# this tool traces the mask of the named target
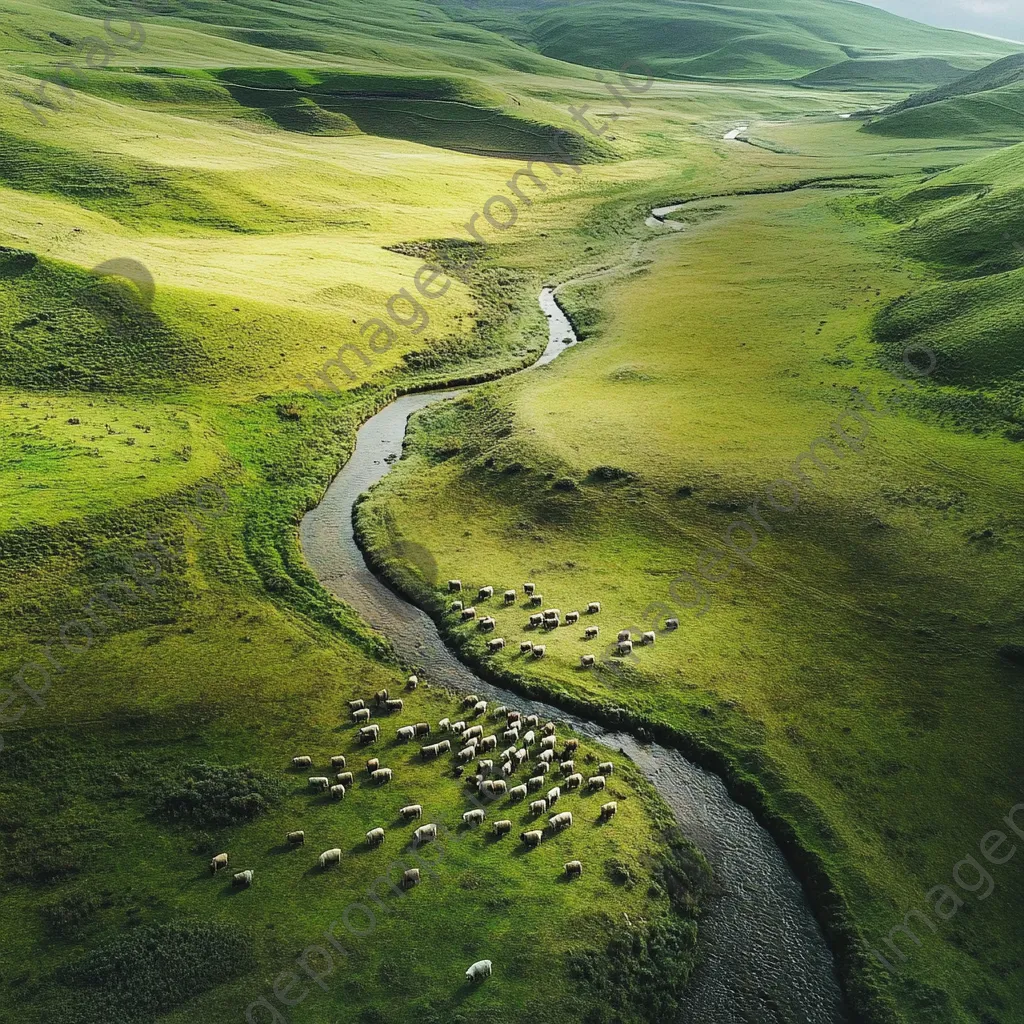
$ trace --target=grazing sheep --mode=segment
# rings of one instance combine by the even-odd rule
[[[481,601],[493,597],[494,590],[493,586],[486,586],[479,589],[477,601]]]
[[[463,763],[467,762],[475,756],[476,752],[476,748],[473,744],[460,750],[456,755],[459,761]]]
[[[502,740],[507,743],[513,743],[517,741],[519,737],[518,729],[508,729],[503,732],[502,736]]]
[[[449,718],[443,718],[438,724],[439,732],[449,732],[451,729],[451,722]]]
[[[407,820],[414,820],[419,819],[422,815],[422,806],[419,804],[413,804],[402,807],[399,812],[400,816]]]
[[[527,758],[528,754],[525,749],[519,749],[513,754],[517,767],[521,766]]]
[[[367,845],[372,846],[370,847],[378,846],[384,841],[385,835],[385,829],[378,827],[368,831],[366,834]]]
[[[614,816],[617,812],[617,801],[611,801],[601,806],[600,811],[600,818],[603,820],[607,820]]]
[[[496,629],[496,621],[493,617],[485,616],[478,621],[478,629],[482,631],[490,631]]]
[[[565,777],[564,784],[567,789],[572,789],[579,788],[583,782],[583,777],[581,773],[575,773]]]
[[[566,625],[574,624],[579,621],[580,613],[577,611],[572,611],[567,613],[565,619]]]
[[[494,638],[488,642],[488,651],[493,654],[505,648],[506,642],[504,638]]]
[[[525,717],[525,723],[529,726],[535,728],[539,727],[539,716],[535,714],[531,714]]]
[[[567,760],[560,763],[559,768],[563,775],[569,775],[575,772],[574,760]]]
[[[518,593],[513,589],[504,591],[504,603],[507,605],[514,604]]]
[[[550,766],[554,759],[554,751],[549,749],[541,752],[539,756],[539,762]]]
[[[404,700],[400,699],[390,699],[385,701],[385,707],[390,712],[398,712],[404,710]]]
[[[337,800],[343,800],[346,794],[346,787],[342,784],[336,784],[330,787],[330,793],[333,798]]]
[[[304,768],[312,766],[312,757],[305,755],[293,757],[292,762],[293,767],[298,768]]]
[[[412,726],[414,733],[417,737],[430,734],[431,730],[429,723],[425,722],[419,722]]]
[[[534,645],[532,652],[533,657],[538,659],[543,657],[546,651],[546,645]]]
[[[596,614],[600,612],[601,608],[600,602],[589,602],[587,606],[587,614]]]
[[[541,789],[545,781],[543,775],[539,775],[528,778],[526,785],[529,792],[537,791]]]
[[[478,739],[482,739],[483,733],[483,727],[480,725],[473,725],[464,731],[463,736],[464,740],[476,738]]]
[[[465,824],[470,826],[482,823],[485,818],[485,811],[479,808],[470,810],[464,813],[462,817]]]
[[[479,773],[485,773],[489,774],[493,771],[494,765],[493,760],[488,759],[478,761],[477,768]]]
[[[238,887],[248,887],[252,885],[254,873],[253,869],[248,869],[241,872],[234,874],[232,880],[232,885]]]
[[[532,745],[536,742],[536,735],[534,730],[530,729],[523,736],[522,740],[524,747],[528,747]]]
[[[286,842],[291,845],[304,845],[305,839],[305,834],[303,830],[286,833]]]
[[[421,746],[421,757],[425,760],[436,758],[441,753],[440,744],[432,744],[430,745]]]
[[[560,622],[558,618],[549,618],[544,620],[543,626],[545,630],[553,630],[559,628]]]
[[[543,604],[543,596],[535,593],[530,595],[530,605],[535,607]]]
[[[499,705],[491,711],[490,717],[495,718],[507,715],[508,709],[505,705]]]
[[[362,727],[359,731],[359,742],[364,744],[376,741],[379,736],[379,731],[380,727],[376,724]]]
[[[357,699],[348,701],[348,705],[352,711],[359,710],[365,707],[365,701],[362,699]]]
[[[408,689],[416,689],[418,685],[418,677],[414,674],[408,677],[406,685]]]
[[[436,745],[439,753],[446,753],[450,752],[451,748],[451,741],[447,739],[441,741]]]
[[[550,768],[550,764],[545,761],[541,761],[532,769],[539,774],[537,775],[546,775]]]
[[[565,863],[564,868],[566,877],[570,879],[579,878],[581,877],[583,872],[582,864],[579,860],[576,860]]]
[[[614,764],[611,762],[601,762],[598,766],[598,773],[607,776],[613,775],[614,770]]]
[[[389,692],[387,688],[376,691],[375,697],[375,701],[378,706],[384,703],[389,697]]]
[[[592,790],[600,790],[606,788],[606,778],[602,775],[597,775],[587,779],[588,788]]]
[[[545,796],[549,807],[560,799],[561,792],[560,787],[552,787]]]
[[[521,833],[521,839],[524,844],[530,847],[534,847],[540,844],[543,838],[543,832],[540,830],[529,830]]]
[[[453,601],[450,610],[453,612],[462,612],[464,608],[463,601]]]
[[[507,782],[503,779],[497,779],[492,782],[491,791],[495,794],[505,794],[507,791]]]
[[[371,716],[371,711],[367,708],[363,708],[352,712],[352,719],[356,722],[368,722]]]
[[[366,761],[366,767],[367,773],[371,775],[374,772],[380,768],[380,762],[378,758],[371,758]]]
[[[507,724],[511,727],[514,723],[518,723],[522,717],[520,711],[511,708],[507,713]]]
[[[586,628],[584,635],[586,639],[593,639],[599,637],[599,627],[593,626]]]
[[[526,595],[531,596],[535,593],[535,584],[530,582],[523,583],[523,590]]]
[[[531,652],[533,647],[532,642],[528,641],[522,641],[519,648],[521,654],[527,654]]]
[[[566,753],[573,752],[577,750],[579,746],[579,739],[568,739],[565,744],[564,749]]]
[[[544,621],[544,617],[540,614],[532,614],[529,618],[529,628],[536,628],[542,625]]]
[[[501,766],[500,770],[503,777],[509,777],[513,772],[514,768],[511,762],[504,762]]]
[[[335,778],[336,783],[338,783],[350,788],[354,783],[354,774],[350,771],[346,771],[337,774]]]
[[[641,639],[641,643],[645,645],[650,645],[655,643],[656,635],[654,631],[646,631],[642,633]]]
[[[389,768],[381,768],[371,772],[371,778],[376,784],[381,785],[389,783],[393,780],[393,770]]]
[[[416,730],[414,726],[405,726],[397,729],[396,734],[397,740],[401,742],[407,742],[415,738],[416,734]]]
[[[494,834],[497,836],[503,836],[511,833],[512,825],[511,820],[504,819],[494,822]]]
[[[595,656],[591,654],[585,654],[580,657],[581,668],[592,668],[595,664]]]
[[[633,649],[633,645],[632,641],[626,640],[618,643],[617,648],[619,655],[624,655],[632,653]]]
[[[554,734],[556,730],[555,723],[549,721],[542,727],[541,732],[545,736]]]
[[[556,618],[561,618],[561,613],[560,609],[556,608],[552,608],[544,610],[543,615],[544,619]]]
[[[229,858],[227,853],[220,853],[212,858],[209,866],[211,875],[215,874],[220,870],[227,867]]]
[[[324,869],[331,864],[340,864],[342,852],[340,848],[334,848],[325,851],[318,857],[318,864],[320,869]]]
[[[532,801],[529,806],[530,814],[539,815],[545,813],[548,808],[547,802],[544,798]]]
[[[670,618],[666,620],[665,628],[669,630],[679,629],[679,622],[678,618]]]
[[[344,769],[347,765],[347,758],[343,755],[333,755],[330,759],[332,769]]]
[[[554,831],[560,831],[572,826],[573,820],[571,812],[563,812],[553,816],[549,821],[549,826]]]
[[[553,734],[545,736],[541,739],[540,746],[541,751],[553,750],[557,742],[557,737]]]
[[[467,980],[474,983],[479,982],[491,976],[492,972],[492,962],[489,960],[481,960],[471,965],[465,973]]]
[[[428,842],[437,839],[437,824],[427,824],[417,828],[414,832],[414,839],[417,844]]]
[[[464,697],[461,705],[465,708],[470,707],[480,700],[479,695],[475,694],[469,694]]]
[[[470,607],[468,608],[464,608],[461,612],[461,620],[466,621],[474,619],[476,615],[476,611],[475,607]]]
[[[416,868],[411,868],[404,871],[402,881],[403,888],[407,889],[415,886],[419,884],[421,879],[420,869]]]
[[[482,738],[480,744],[481,750],[486,751],[496,750],[498,742],[497,735],[492,734]]]
[[[493,795],[493,784],[491,780],[483,779],[478,775],[477,790],[478,796]]]
[[[452,580],[448,580],[448,587],[449,593],[461,592],[462,588],[462,584],[461,580],[454,579]]]
[[[309,777],[308,782],[309,786],[315,790],[324,791],[328,790],[330,785],[329,779],[326,777]]]
[[[621,630],[618,632],[617,639],[619,641],[629,641],[631,638],[631,634],[629,630]]]
[[[467,723],[462,720],[450,724],[450,732],[461,734],[467,727]]]
[[[508,797],[513,801],[523,800],[527,795],[528,790],[526,784],[522,784],[511,788],[508,791]]]
[[[502,761],[510,761],[516,752],[516,747],[513,745],[508,747],[499,754]]]

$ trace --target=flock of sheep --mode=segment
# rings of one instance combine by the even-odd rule
[[[479,630],[487,632],[496,629],[496,621],[493,616],[481,616],[478,620],[476,606],[465,607],[461,600],[455,600],[449,610],[458,614],[464,623],[477,618]],[[562,624],[561,611],[555,607],[530,615],[527,629],[556,629]],[[633,653],[634,642],[630,629],[618,631],[616,650],[621,657]],[[520,653],[540,658],[546,654],[546,645],[527,640],[520,643]],[[531,607],[542,607],[544,597],[536,592],[535,583],[523,583],[523,589]],[[506,640],[501,636],[488,641],[488,653],[497,653],[505,648]],[[477,604],[494,597],[494,586],[486,586],[478,590]],[[656,636],[654,630],[642,632],[639,643],[645,646],[655,644]],[[516,603],[518,595],[515,589],[504,590],[504,606],[510,606]],[[592,668],[597,662],[594,654],[583,654],[580,659],[582,668]],[[448,580],[448,593],[462,593],[462,581],[456,579]],[[569,611],[565,617],[565,625],[573,625],[580,620],[580,611]],[[584,639],[596,639],[599,634],[599,626],[587,626],[584,631]],[[593,615],[601,612],[600,602],[592,601],[587,604],[586,614]],[[679,628],[678,618],[668,618],[665,629],[672,630]]]
[[[508,803],[518,802],[545,788],[547,775],[557,762],[561,782],[528,804],[534,818],[549,812],[565,792],[586,788],[591,791],[603,790],[614,769],[612,762],[599,763],[598,774],[586,778],[576,768],[573,756],[578,747],[578,739],[566,739],[559,753],[555,723],[547,722],[541,727],[538,715],[525,715],[503,705],[490,711],[490,719],[505,718],[504,728],[495,725],[488,736],[480,722],[440,720],[437,731],[457,738],[460,746],[455,755],[455,773],[476,790],[478,798],[489,802],[506,795]],[[347,767],[347,756],[339,754],[329,757],[334,780],[325,774],[307,778],[312,790],[326,793],[341,801],[354,784],[354,772]],[[380,740],[381,724],[369,721],[374,711],[363,698],[348,701],[351,718],[357,724],[359,745],[368,746]],[[379,757],[367,758],[364,766],[371,782],[382,786],[394,782],[394,770],[381,766]],[[404,701],[383,688],[370,701],[377,712],[403,711]],[[403,743],[432,734],[430,723],[421,722],[396,729],[396,742]],[[545,829],[554,835],[573,826],[573,815],[569,810],[551,814]],[[422,760],[432,760],[452,750],[451,738],[419,747]],[[488,703],[474,694],[464,698],[463,707],[476,721],[487,715]],[[413,832],[414,847],[438,839],[437,823],[420,824]],[[526,782],[509,787],[509,779],[527,763],[533,747],[537,747],[537,759]],[[317,863],[322,870],[341,862],[342,849],[333,847],[320,853]],[[524,830],[519,837],[527,847],[536,847],[544,840],[545,827]],[[421,803],[401,807],[399,815],[406,822],[420,821],[424,812]],[[482,824],[486,817],[485,809],[478,807],[463,813],[463,822],[468,828]],[[366,833],[366,845],[377,848],[385,841],[385,828],[376,826]],[[403,873],[402,886],[408,889],[420,883],[420,870],[412,867]],[[228,853],[219,853],[210,860],[210,871],[213,875],[228,867]],[[492,824],[495,837],[512,834],[513,821],[503,818]],[[233,885],[247,887],[254,881],[252,868],[233,874]],[[584,868],[578,859],[563,865],[568,879],[581,878]],[[611,801],[600,806],[600,820],[608,821],[617,813],[617,802]],[[292,757],[293,769],[313,768],[313,758],[307,754]],[[291,831],[284,837],[289,845],[305,844],[305,831]],[[412,691],[419,684],[416,676],[410,676],[406,687]],[[476,760],[476,772],[466,775],[466,766]],[[499,732],[505,748],[498,754]]]

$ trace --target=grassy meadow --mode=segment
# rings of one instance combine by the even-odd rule
[[[571,628],[551,633],[542,663],[500,654],[495,672],[566,700],[613,707],[721,758],[815,861],[831,887],[843,978],[864,1020],[1018,1020],[1021,885],[1010,864],[991,900],[964,907],[889,977],[866,953],[1012,806],[1019,772],[1019,671],[998,650],[1021,641],[1019,523],[1021,196],[1024,160],[1011,115],[990,119],[978,97],[1015,87],[1000,70],[957,93],[948,83],[1010,53],[1009,44],[902,24],[874,9],[844,4],[841,47],[819,0],[680,13],[661,3],[554,6],[436,3],[165,3],[138,8],[81,0],[2,0],[0,86],[0,662],[4,675],[0,762],[0,1008],[30,1023],[240,1020],[262,998],[295,1023],[451,1020],[633,1022],[672,1019],[693,965],[709,870],[626,758],[585,742],[578,763],[616,762],[609,794],[563,796],[575,826],[528,853],[519,848],[528,805],[511,805],[512,838],[480,830],[460,830],[468,790],[447,759],[428,763],[393,740],[396,726],[457,716],[458,698],[422,682],[371,749],[358,747],[345,703],[406,678],[386,640],[325,592],[301,558],[296,524],[350,453],[359,424],[403,390],[495,379],[413,421],[406,457],[360,509],[362,538],[397,581],[443,619],[445,599],[394,558],[402,540],[426,545],[447,577],[516,587],[529,575],[562,611],[600,599],[602,636],[664,617],[672,583],[759,497],[767,527],[749,558],[707,589],[709,606],[619,669],[577,670],[587,646]],[[410,831],[395,811],[413,800],[452,834],[435,871],[405,895],[384,889],[372,936],[345,935],[324,989],[302,973],[289,996],[296,959],[374,886],[398,878]],[[880,408],[863,443],[788,513],[767,510],[762,494],[849,404],[854,388]],[[350,378],[324,368],[402,290],[425,261],[451,269],[470,245],[479,259]],[[584,341],[548,368],[506,380],[546,343],[537,291],[554,282]],[[465,227],[528,161],[563,152],[577,164],[557,177],[543,161],[510,230]],[[601,82],[628,59],[650,64],[659,79],[624,107]],[[357,783],[340,805],[308,789],[334,754],[346,754]],[[936,372],[913,390],[899,383],[905,344],[934,347]],[[154,280],[154,295],[91,271],[119,258],[141,262]],[[82,48],[110,16],[122,36],[109,60],[86,67]],[[649,207],[688,200],[677,233],[643,226]],[[934,102],[865,119],[837,115],[890,108],[915,88],[941,90]],[[365,755],[395,769],[395,783],[377,790],[361,773]],[[931,107],[978,101],[974,131]],[[496,974],[479,989],[463,984],[465,967],[486,955]],[[500,635],[519,640],[524,611],[498,610]],[[477,633],[443,620],[452,641],[479,655]],[[367,851],[361,839],[376,824],[389,830],[383,849]],[[319,873],[315,856],[341,846],[340,868]],[[584,104],[604,132],[593,136],[569,111]],[[224,849],[232,870],[211,879],[206,864]],[[618,817],[599,827],[596,806],[617,798]],[[231,871],[254,868],[253,888],[233,889]],[[567,884],[561,865],[578,856],[585,876]],[[313,771],[289,770],[298,753],[314,756]],[[294,828],[306,829],[304,848],[283,845]],[[745,143],[721,139],[746,123]]]

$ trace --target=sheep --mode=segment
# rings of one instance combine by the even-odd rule
[[[578,620],[581,614],[577,611],[572,611],[567,613],[565,619],[566,625],[575,624]]]
[[[565,744],[564,748],[566,753],[573,752],[577,750],[579,746],[579,739],[568,739]]]
[[[491,789],[492,793],[497,794],[503,794],[507,793],[507,782],[503,779],[497,779],[492,782]]]
[[[478,621],[478,629],[481,631],[490,631],[496,629],[496,621],[493,617],[485,616]]]
[[[549,618],[544,620],[543,624],[543,628],[550,631],[556,629],[560,626],[560,621],[556,618]]]
[[[491,734],[482,738],[480,744],[481,750],[486,751],[496,750],[498,742],[497,736],[495,734]]]
[[[213,875],[223,868],[227,867],[229,858],[227,853],[221,853],[216,855],[212,858],[209,866],[211,875]]]
[[[375,697],[375,701],[378,706],[380,705],[389,698],[389,691],[385,688],[376,692]]]
[[[541,751],[553,750],[557,742],[557,737],[553,734],[545,736],[541,739],[540,746]]]
[[[421,757],[425,760],[433,759],[440,755],[440,744],[433,744],[429,745],[425,745],[420,748]]]
[[[292,766],[296,768],[302,768],[311,767],[313,762],[311,757],[306,755],[292,757]]]
[[[533,769],[538,775],[546,775],[550,768],[550,763],[541,760]]]
[[[373,847],[378,846],[384,841],[385,835],[385,830],[379,826],[370,830],[366,834],[366,841],[368,846]]]
[[[526,732],[523,737],[522,740],[524,747],[528,747],[532,745],[536,742],[536,736],[535,731],[532,729]]]
[[[405,726],[397,729],[396,733],[396,737],[399,742],[407,742],[416,737],[416,730],[414,726]]]
[[[525,749],[519,749],[513,754],[517,767],[521,766],[527,758],[528,754]]]
[[[502,761],[510,761],[516,752],[516,747],[513,744],[502,751],[499,756]]]
[[[564,868],[566,877],[570,879],[581,877],[583,872],[582,864],[579,860],[576,860],[565,863]]]
[[[326,791],[330,785],[329,779],[326,777],[309,777],[308,782],[309,786],[315,790]]]
[[[390,712],[398,712],[404,710],[404,701],[399,698],[397,699],[390,699],[385,701],[385,707]]]
[[[427,824],[417,828],[414,832],[414,838],[416,845],[437,839],[437,824]]]
[[[548,807],[546,799],[541,799],[532,801],[529,806],[530,814],[539,815],[544,813],[547,811]]]
[[[460,617],[462,621],[468,621],[474,619],[476,615],[476,611],[475,607],[471,607],[462,609]]]
[[[414,726],[415,733],[417,737],[430,734],[431,728],[428,722],[417,722]]]
[[[393,780],[393,770],[389,768],[381,768],[371,773],[371,778],[376,784],[381,785],[389,783]]]
[[[546,651],[546,645],[534,645],[532,653],[533,657],[538,659],[543,657]]]
[[[641,642],[644,645],[651,645],[655,643],[656,635],[654,631],[646,631],[642,633]]]
[[[459,761],[463,763],[467,762],[475,756],[476,752],[476,746],[470,745],[460,750],[456,755]]]
[[[467,727],[466,721],[462,720],[450,724],[450,731],[454,733],[462,733]]]
[[[523,784],[513,787],[508,790],[508,796],[511,801],[518,801],[524,799],[527,795],[528,790],[526,784]]]
[[[252,885],[254,873],[253,869],[248,869],[241,872],[234,874],[232,880],[232,885],[236,887],[248,887]]]
[[[502,736],[502,740],[507,743],[513,743],[517,741],[519,737],[518,729],[508,729],[503,732]]]
[[[532,652],[533,644],[529,641],[524,641],[520,643],[519,648],[521,654],[527,654]]]
[[[477,776],[477,794],[482,797],[493,794],[493,784],[491,780],[483,779],[479,776]]]
[[[543,832],[540,830],[529,830],[521,833],[521,839],[523,843],[529,847],[534,847],[540,844],[543,838]]]
[[[529,628],[536,628],[541,626],[544,621],[543,615],[539,614],[532,614],[529,618]]]
[[[670,618],[666,620],[665,627],[668,630],[674,630],[679,628],[679,622],[678,618]]]
[[[560,787],[552,787],[545,796],[549,807],[560,799],[561,792]]]
[[[491,976],[492,972],[492,962],[489,960],[482,960],[476,962],[469,967],[465,973],[467,980],[471,982],[479,982]]]
[[[633,645],[632,641],[626,640],[618,643],[617,651],[619,655],[631,654],[633,650]]]
[[[465,708],[470,707],[481,699],[478,694],[473,693],[463,696],[462,705]]]
[[[592,668],[595,664],[595,656],[592,654],[583,654],[580,659],[581,668]]]
[[[504,591],[504,603],[507,605],[514,604],[518,593],[513,589]]]
[[[346,787],[342,784],[336,784],[331,786],[329,791],[332,797],[337,800],[343,800],[346,794]]]
[[[368,774],[370,775],[380,768],[380,762],[378,758],[371,758],[366,761],[366,769]]]
[[[541,730],[542,735],[550,735],[555,733],[556,727],[554,723],[549,721],[545,723]]]
[[[479,824],[485,819],[485,810],[477,808],[468,811],[463,814],[463,821],[468,826]]]
[[[454,593],[461,592],[462,588],[462,584],[461,580],[453,579],[448,581],[448,589],[449,593]]]
[[[500,771],[502,776],[506,778],[512,775],[514,769],[511,762],[506,762],[501,765]]]
[[[584,635],[585,639],[596,639],[599,635],[599,627],[591,626],[585,629]]]
[[[487,708],[487,701],[482,700],[475,703],[473,711],[476,716],[479,716],[485,713]],[[491,641],[493,644],[495,641]]]
[[[359,733],[359,743],[366,744],[375,741],[379,736],[379,725],[374,724],[360,728]]]
[[[451,719],[446,717],[440,720],[438,724],[438,728],[440,732],[447,732],[451,731]]]
[[[368,722],[372,714],[369,708],[363,708],[352,712],[351,715],[353,721],[363,723]]]
[[[583,782],[583,777],[581,773],[575,773],[565,777],[564,784],[567,789],[575,789],[580,787]]]
[[[543,596],[539,594],[534,593],[530,595],[530,605],[535,607],[543,604]]]
[[[304,831],[300,830],[298,831],[293,831],[286,834],[286,842],[291,845],[304,845],[305,839],[305,835]]]
[[[354,776],[352,771],[347,771],[336,774],[335,779],[336,783],[344,785],[347,787],[354,785]]]
[[[330,759],[332,769],[345,769],[347,765],[347,760],[345,755],[333,755]]]
[[[482,739],[483,735],[483,727],[480,725],[473,725],[464,731],[463,736],[463,740],[474,739],[472,738]]]
[[[611,801],[601,806],[600,811],[600,816],[601,820],[607,820],[614,816],[617,812],[617,801]]]
[[[588,789],[595,790],[600,790],[606,788],[606,778],[602,775],[598,775],[587,778]]]
[[[451,603],[450,610],[453,612],[462,612],[464,608],[463,602],[458,600]]]
[[[563,775],[569,775],[575,772],[574,760],[565,760],[558,765]]]
[[[601,608],[600,602],[589,602],[587,606],[587,614],[596,614],[600,612]]]
[[[517,710],[513,709],[509,709],[506,716],[509,726],[520,721],[521,717],[521,713]]]
[[[525,723],[529,726],[535,728],[539,727],[539,716],[535,714],[531,714],[525,717]]]
[[[318,858],[318,865],[321,870],[326,869],[331,864],[340,864],[341,860],[342,852],[340,848],[335,848],[324,851]]]
[[[541,789],[545,781],[543,775],[539,775],[528,778],[526,785],[529,792],[537,791]]]
[[[348,705],[352,711],[359,710],[365,708],[365,702],[362,698],[348,701]]]
[[[479,589],[477,600],[480,601],[493,597],[494,590],[493,586],[486,586]]]
[[[436,744],[439,753],[446,753],[450,752],[451,748],[451,740],[445,739]]]
[[[400,816],[407,820],[414,820],[419,819],[422,815],[422,806],[418,803],[401,807],[399,811]]]
[[[630,630],[621,630],[618,632],[617,639],[620,642],[624,641],[628,641],[631,639],[631,635]]]
[[[560,831],[570,827],[573,822],[572,812],[563,812],[553,816],[549,821],[549,827],[554,831]]]
[[[404,870],[402,881],[403,888],[407,889],[419,884],[421,879],[420,869],[416,868],[412,868]]]
[[[557,608],[544,609],[543,616],[546,619],[556,618],[557,619],[561,618],[561,611]]]
[[[526,595],[531,596],[535,593],[535,584],[531,582],[524,582],[523,585],[523,590]]]
[[[614,770],[614,764],[611,762],[601,762],[598,766],[598,773],[607,776],[613,775]]]
[[[511,834],[512,824],[511,820],[505,819],[494,822],[494,834],[499,837]]]
[[[507,715],[508,709],[505,705],[499,705],[491,711],[490,716],[492,718],[496,718]]]
[[[415,690],[418,686],[418,677],[414,674],[409,676],[407,680],[406,687],[409,690]]]
[[[492,772],[494,767],[493,760],[488,759],[478,761],[477,766],[478,772],[488,774]]]

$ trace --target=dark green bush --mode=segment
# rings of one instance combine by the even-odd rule
[[[278,778],[262,771],[242,766],[227,767],[202,763],[185,766],[175,777],[158,781],[152,802],[152,811],[160,817],[204,827],[238,824],[251,820],[267,809],[282,792],[282,783]]]

